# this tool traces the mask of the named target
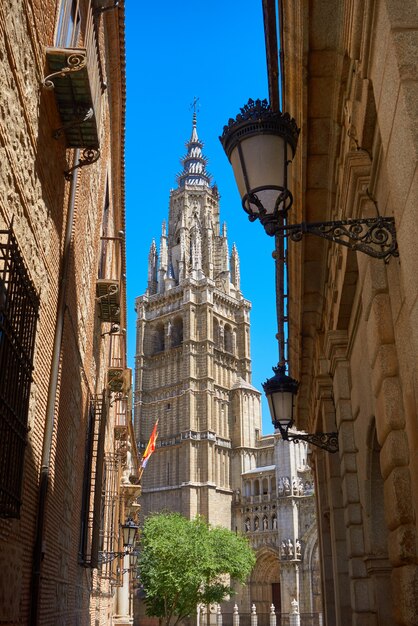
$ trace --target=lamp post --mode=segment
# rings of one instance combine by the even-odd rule
[[[278,324],[279,364],[273,370],[276,374],[262,385],[268,400],[273,424],[285,441],[305,441],[329,452],[336,452],[338,448],[338,433],[293,434],[289,432],[294,422],[293,415],[294,401],[300,383],[286,374],[286,345],[284,327],[286,318],[284,305],[285,295],[285,250],[284,239],[289,236],[298,241],[306,231],[378,257],[383,258],[396,253],[396,240],[393,222],[388,218],[381,218],[376,222],[374,238],[379,240],[379,246],[384,243],[386,235],[376,235],[382,231],[385,220],[389,220],[389,232],[388,239],[393,238],[394,246],[380,255],[371,245],[362,241],[355,241],[363,227],[360,223],[366,220],[351,220],[349,227],[341,227],[342,222],[334,223],[332,237],[327,235],[331,223],[287,225],[287,214],[293,203],[293,197],[287,186],[287,168],[296,151],[299,132],[296,122],[289,114],[271,110],[266,100],[249,100],[235,120],[230,119],[220,139],[233,170],[244,210],[248,213],[250,221],[259,219],[268,235],[275,236],[276,292],[277,320]],[[349,233],[355,233],[354,239]]]

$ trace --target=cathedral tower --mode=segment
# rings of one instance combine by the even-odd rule
[[[212,523],[231,527],[231,509],[234,491],[241,487],[241,474],[252,466],[257,439],[261,431],[260,394],[251,384],[249,303],[241,294],[238,250],[234,244],[230,255],[225,224],[220,224],[218,190],[206,168],[207,161],[202,152],[203,144],[198,138],[195,113],[190,140],[186,143],[187,153],[181,161],[183,170],[177,176],[178,187],[170,192],[168,225],[163,222],[159,250],[153,240],[148,258],[148,286],[145,294],[136,299],[137,326],[135,394],[135,430],[140,449],[144,449],[156,420],[159,419],[157,448],[143,476],[142,514],[165,509],[178,511],[189,518],[201,513]]]

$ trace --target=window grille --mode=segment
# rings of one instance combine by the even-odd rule
[[[86,442],[85,464],[83,488],[83,497],[80,544],[80,564],[97,569],[100,546],[101,512],[104,466],[104,450],[107,408],[104,393],[91,399],[89,407]]]
[[[0,231],[0,516],[16,518],[20,516],[21,495],[25,449],[27,437],[27,424],[33,364],[34,346],[39,304],[39,299],[21,255],[17,242],[12,231]]]
[[[106,454],[105,459],[105,464],[104,479],[102,487],[101,530],[100,531],[100,551],[105,554],[119,551],[121,547],[119,544],[119,497],[120,463],[117,456],[113,454]],[[98,573],[103,578],[111,580],[115,583],[117,578],[118,568],[120,565],[120,559],[101,563],[101,568]]]

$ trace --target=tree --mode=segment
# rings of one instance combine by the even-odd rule
[[[199,604],[219,603],[228,595],[234,593],[229,583],[231,578],[244,584],[255,563],[255,556],[246,538],[227,529],[208,525],[202,517],[189,520],[177,513],[159,513],[147,517],[141,535],[140,556],[138,561],[140,578],[145,594],[145,601],[148,615],[159,617],[167,626],[195,613]]]

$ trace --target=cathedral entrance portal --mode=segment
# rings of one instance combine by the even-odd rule
[[[257,561],[252,573],[249,585],[249,593],[251,604],[255,603],[256,607],[260,626],[268,625],[271,604],[275,605],[276,614],[281,612],[280,576],[279,555],[275,550],[267,548],[259,551],[257,555]]]

